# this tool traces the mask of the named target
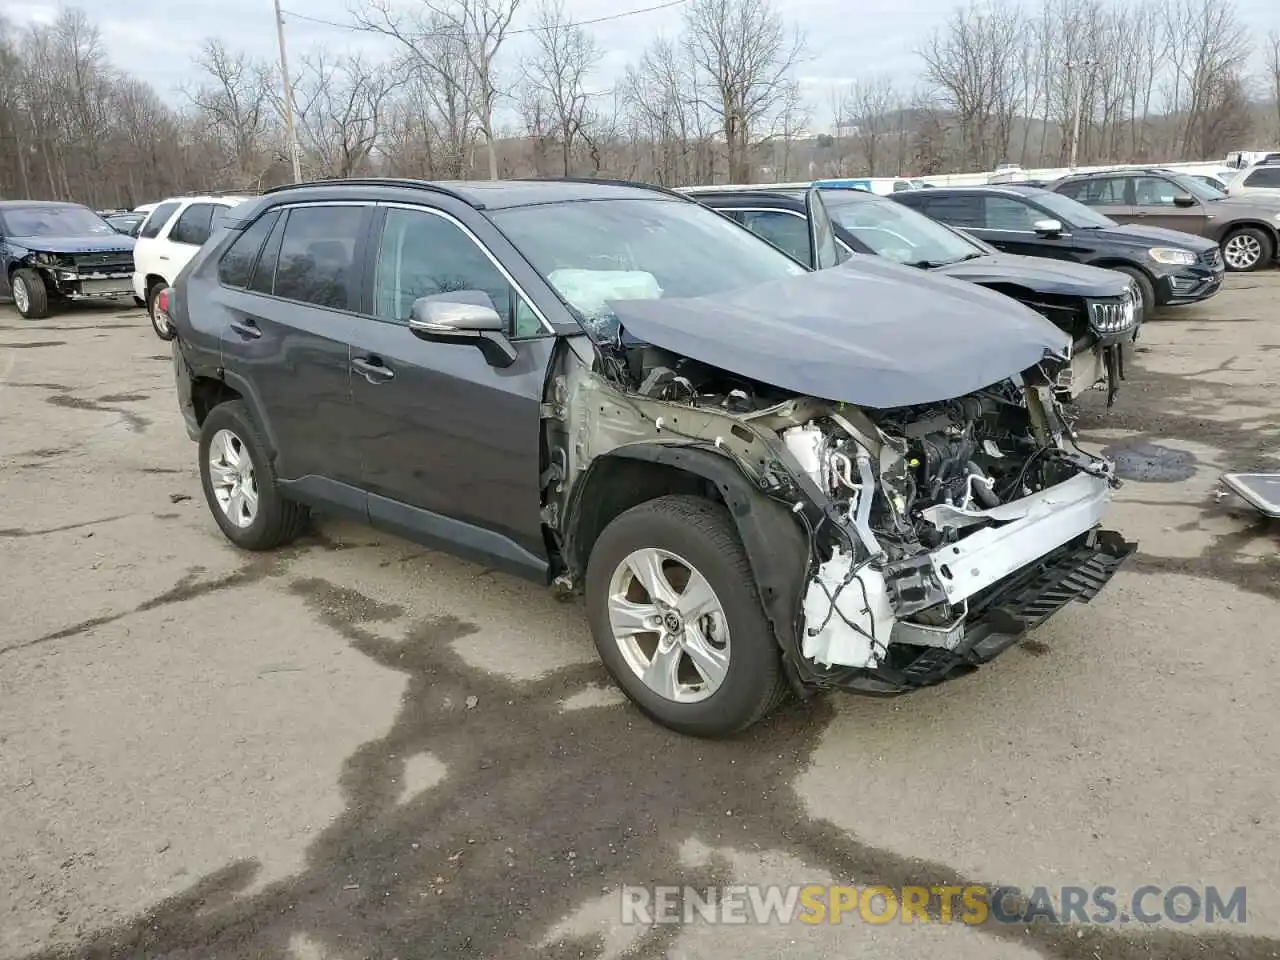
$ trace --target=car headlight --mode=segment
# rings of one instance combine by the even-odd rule
[[[1193,252],[1179,248],[1165,247],[1155,247],[1148,251],[1149,256],[1157,263],[1172,265],[1193,265],[1196,261],[1196,257]]]
[[[40,266],[51,267],[59,267],[64,264],[60,256],[56,254],[40,252],[34,255],[33,259],[36,264]]]

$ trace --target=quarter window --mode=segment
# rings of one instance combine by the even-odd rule
[[[213,204],[201,203],[190,204],[182,213],[170,232],[169,237],[172,242],[197,246],[201,245],[209,238],[211,227],[211,220],[214,209]]]
[[[219,280],[225,285],[241,288],[248,286],[261,250],[279,215],[276,211],[272,211],[252,223],[229,248],[220,261],[218,269]]]
[[[355,251],[367,208],[355,206],[307,206],[291,209],[284,227],[275,271],[274,296],[336,309],[351,309],[357,284]],[[254,287],[259,283],[255,273]]]
[[[139,238],[156,238],[161,231],[181,205],[178,201],[159,204],[147,218],[138,234]]]
[[[516,337],[536,336],[543,331],[542,323],[476,242],[454,223],[440,216],[428,212],[393,208],[388,210],[379,248],[375,276],[375,317],[407,324],[415,300],[421,297],[463,291],[481,291],[488,295],[499,315],[507,319],[509,331]]]

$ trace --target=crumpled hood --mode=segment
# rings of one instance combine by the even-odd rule
[[[110,235],[78,237],[10,237],[8,242],[32,252],[54,253],[60,254],[122,252],[132,252],[135,244],[134,238],[114,233]]]
[[[1129,288],[1130,279],[1113,271],[1069,262],[1005,254],[1000,254],[972,259],[936,268],[936,272],[952,278],[978,284],[1002,282],[1019,285],[1037,293],[1087,297],[1119,297]]]
[[[711,297],[609,301],[615,316],[629,334],[649,344],[751,379],[799,394],[882,409],[928,403],[954,398],[999,382],[1050,358],[1067,357],[1071,339],[1047,319],[1009,298],[984,288],[857,254],[841,266]]]
[[[1102,236],[1110,240],[1147,248],[1158,245],[1179,247],[1199,253],[1203,253],[1217,246],[1214,241],[1181,231],[1152,226],[1132,224],[1111,227],[1087,228],[1082,231],[1085,236],[1094,235]]]

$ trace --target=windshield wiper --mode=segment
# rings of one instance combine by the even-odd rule
[[[950,260],[923,260],[906,263],[907,266],[925,269],[935,269],[978,258],[987,255],[983,252],[975,251]]]

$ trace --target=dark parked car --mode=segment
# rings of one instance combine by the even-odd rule
[[[1121,344],[1133,341],[1141,319],[1139,295],[1131,278],[1109,270],[1005,254],[893,201],[858,190],[824,190],[822,197],[834,224],[836,239],[846,252],[870,254],[974,283],[1013,297],[1054,322],[1073,338],[1073,361],[1060,386],[1068,399],[1101,383],[1108,383],[1112,400],[1122,374]],[[747,227],[805,264],[811,266],[804,190],[747,189],[689,188],[686,193]]]
[[[1118,223],[1167,228],[1204,237],[1220,245],[1228,271],[1253,271],[1274,262],[1280,249],[1280,201],[1256,196],[1224,196],[1220,191],[1184,174],[1160,169],[1147,169],[1072,175],[1053,184],[1053,191],[1086,205]]]
[[[44,318],[56,304],[70,300],[132,298],[133,239],[117,232],[89,208],[71,203],[39,201],[0,201],[0,264],[5,282],[0,291],[11,293],[20,316],[30,319]]]
[[[940,682],[986,661],[1069,601],[1091,599],[1134,547],[1098,526],[1117,482],[1110,464],[1073,446],[1051,386],[1068,355],[1070,339],[1037,313],[988,290],[866,256],[816,273],[712,211],[672,192],[610,182],[528,181],[439,184],[361,179],[286,187],[235,207],[178,278],[163,307],[172,325],[179,404],[198,451],[205,500],[224,535],[242,548],[268,550],[300,534],[310,505],[336,511],[565,590],[582,590],[598,653],[625,693],[648,714],[681,731],[708,736],[741,729],[765,714],[789,688],[896,693]],[[814,190],[809,211],[816,264],[836,263],[831,225]]]
[[[1198,302],[1216,294],[1222,285],[1225,269],[1216,243],[1185,233],[1153,226],[1122,226],[1099,212],[1052,191],[1019,185],[943,188],[931,192],[921,201],[914,195],[895,196],[895,200],[964,231],[1002,251],[1022,255],[1073,261],[1126,273],[1137,283],[1142,296],[1145,318],[1158,306]]]

